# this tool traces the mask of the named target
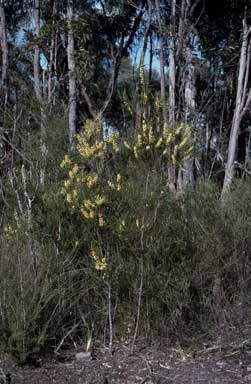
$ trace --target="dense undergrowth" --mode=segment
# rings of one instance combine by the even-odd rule
[[[110,340],[111,324],[113,336],[119,338],[136,336],[135,328],[138,324],[137,334],[151,339],[158,336],[189,334],[200,332],[208,334],[213,330],[241,327],[249,315],[250,301],[251,207],[250,180],[238,181],[223,205],[220,200],[220,191],[218,186],[210,181],[201,179],[174,198],[170,196],[167,187],[165,162],[154,150],[142,152],[142,156],[135,157],[135,151],[121,150],[121,143],[115,144],[110,138],[110,157],[104,152],[92,159],[80,154],[65,158],[62,165],[63,154],[55,152],[54,165],[49,167],[50,176],[44,188],[36,190],[27,175],[27,194],[32,195],[32,211],[28,210],[21,169],[16,171],[16,189],[9,189],[0,239],[0,335],[2,347],[13,354],[21,361],[25,361],[29,355],[47,349],[58,350],[66,344],[74,341],[87,343],[90,336]],[[23,213],[18,212],[17,192],[23,204]]]

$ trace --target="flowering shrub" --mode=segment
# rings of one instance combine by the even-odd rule
[[[131,231],[138,233],[152,228],[153,212],[161,203],[163,196],[168,193],[166,189],[166,178],[165,169],[168,164],[175,164],[191,157],[194,146],[189,145],[191,137],[191,130],[189,126],[182,123],[174,129],[166,125],[161,133],[155,133],[152,127],[147,125],[143,119],[142,132],[131,138],[124,139],[116,132],[104,139],[101,122],[86,121],[84,132],[77,136],[77,158],[73,161],[66,154],[60,167],[67,170],[67,175],[62,188],[62,193],[73,211],[82,217],[82,219],[91,229],[92,236],[89,254],[92,259],[97,270],[107,271],[108,266],[111,262],[111,254],[115,251],[110,248],[115,247],[118,242],[125,241],[132,236]],[[161,181],[156,192],[156,186],[149,182],[149,175],[154,169]],[[131,199],[137,202],[137,206],[131,203]],[[147,215],[150,219],[147,225]]]

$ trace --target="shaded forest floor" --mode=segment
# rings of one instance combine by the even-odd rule
[[[234,384],[251,382],[251,352],[249,340],[245,340],[241,343],[237,344],[233,342],[225,344],[202,343],[200,347],[190,347],[182,348],[178,345],[172,346],[159,342],[151,346],[142,340],[137,345],[133,354],[130,353],[130,346],[126,343],[119,343],[114,346],[114,352],[112,357],[105,348],[98,348],[94,357],[80,361],[76,359],[76,349],[69,349],[64,351],[59,355],[48,355],[38,359],[35,365],[17,366],[8,356],[1,356],[0,365],[6,373],[10,372],[12,384],[110,384],[152,384],[163,384],[167,383],[182,384],[202,383],[207,384],[219,383]]]

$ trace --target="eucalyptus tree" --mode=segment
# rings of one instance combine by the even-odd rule
[[[1,87],[4,93],[5,105],[6,107],[7,99],[7,86],[8,66],[8,45],[7,40],[6,23],[5,10],[3,5],[0,5],[0,40],[1,44],[2,60],[2,66],[1,83]]]
[[[76,100],[76,71],[75,73],[76,67],[75,62],[74,45],[74,41],[73,28],[72,26],[74,10],[73,5],[73,1],[69,0],[67,2],[67,19],[68,33],[67,52],[68,66],[69,88],[69,110],[68,114],[69,128],[69,138],[70,150],[74,150],[74,136],[76,132],[76,109],[77,105]]]
[[[90,26],[89,30],[89,34],[83,47],[92,59],[89,63],[90,68],[88,82],[85,74],[81,82],[81,92],[88,108],[89,113],[94,121],[101,121],[110,103],[114,93],[121,64],[123,58],[128,56],[129,52],[145,11],[146,0],[138,1],[138,6],[134,7],[126,1],[121,2],[107,1],[100,1],[100,7],[92,7],[89,17]],[[104,84],[105,96],[100,97],[94,101],[93,92],[99,85],[97,79],[102,84],[104,78],[107,80]],[[97,66],[93,66],[93,59]]]

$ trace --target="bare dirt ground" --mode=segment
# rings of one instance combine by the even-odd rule
[[[133,355],[130,351],[129,343],[123,342],[115,344],[112,356],[107,349],[101,347],[96,350],[95,354],[92,358],[76,361],[76,355],[81,349],[69,349],[62,352],[58,355],[47,355],[36,360],[35,365],[18,366],[7,356],[1,356],[0,365],[5,373],[9,373],[12,384],[128,384],[190,384],[195,383],[212,384],[216,383],[225,384],[251,383],[251,343],[247,340],[237,345],[232,344],[224,345],[201,345],[202,348],[189,348],[183,349],[179,345],[174,347],[166,345],[162,341],[150,346],[144,341],[138,342]]]

